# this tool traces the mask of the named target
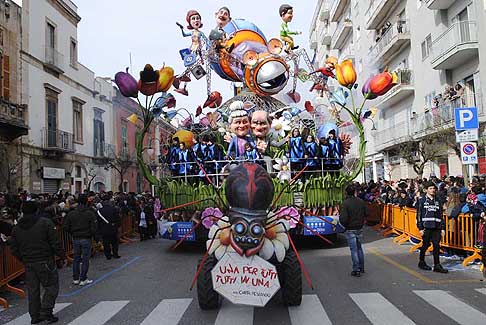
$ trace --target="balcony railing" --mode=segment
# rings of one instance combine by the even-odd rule
[[[14,104],[4,100],[0,100],[0,135],[4,136],[10,139],[14,139],[20,136],[28,134],[28,128],[26,120],[26,115],[27,105],[22,105]]]
[[[99,144],[95,143],[97,142],[95,140],[94,153],[94,157],[97,158],[104,158],[109,159],[114,158],[115,152],[115,146],[111,144],[108,144],[104,142],[102,142]]]
[[[397,1],[393,0],[372,0],[370,5],[367,10],[365,14],[366,25],[366,29],[370,30],[371,29],[375,29],[380,26],[387,16],[390,9],[395,5]]]
[[[59,73],[63,73],[64,71],[64,56],[54,48],[47,46],[45,48],[45,57],[44,64],[48,67],[52,69],[57,71]]]
[[[479,117],[484,117],[485,113],[480,94],[472,94],[470,95],[465,95],[448,100],[443,102],[421,114],[412,118],[412,127],[413,133],[417,136],[423,136],[434,132],[439,129],[445,129],[443,128],[453,127],[454,117],[454,109],[461,107],[477,107]]]
[[[396,70],[398,78],[398,83],[388,92],[379,99],[381,99],[378,105],[380,107],[386,106],[387,107],[395,104],[414,94],[415,90],[413,83],[413,71],[409,69]]]
[[[346,7],[350,1],[351,0],[334,0],[334,1],[332,5],[330,13],[330,17],[332,22],[337,22],[344,13]]]
[[[381,35],[377,37],[376,44],[372,48],[370,52],[370,57],[376,61],[381,59],[387,61],[391,59],[395,54],[401,50],[403,45],[410,42],[410,33],[408,20],[400,20],[393,24]]]
[[[456,1],[454,0],[426,0],[426,4],[429,9],[436,10],[440,10],[447,9]]]
[[[433,41],[432,46],[432,59],[431,63],[434,69],[452,69],[459,66],[474,57],[478,56],[478,36],[477,23],[474,21],[461,21],[454,24],[447,30]]]
[[[344,42],[349,34],[351,33],[353,25],[352,22],[350,13],[348,13],[345,18],[344,18],[340,20],[332,37],[332,42],[333,46],[331,46],[335,49],[339,49],[343,46]]]
[[[74,135],[71,133],[63,131],[57,129],[43,128],[43,148],[48,150],[57,151],[70,152],[74,152]]]
[[[406,141],[409,136],[410,138],[410,124],[407,122],[402,122],[390,127],[383,129],[378,128],[378,132],[374,133],[375,141],[375,150],[380,151],[400,143]]]

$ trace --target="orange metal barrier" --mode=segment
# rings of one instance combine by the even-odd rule
[[[0,273],[0,290],[4,289],[18,295],[22,298],[26,296],[25,292],[23,290],[13,287],[8,283],[24,273],[24,267],[21,262],[16,259],[12,254],[10,248],[4,244],[0,246],[0,256],[1,260]],[[6,309],[9,305],[7,300],[3,298],[0,298],[0,304]]]
[[[450,218],[445,215],[443,216],[446,227],[444,236],[441,241],[441,246],[444,247],[472,252],[472,255],[465,258],[462,264],[465,266],[477,259],[481,259],[480,250],[474,247],[477,237],[478,224],[469,214],[461,214],[456,218]],[[418,228],[416,224],[416,210],[409,208],[402,208],[389,204],[383,208],[382,220],[380,224],[382,228],[389,226],[390,228],[385,230],[383,235],[396,234],[399,236],[394,238],[393,242],[401,244],[412,238],[416,239],[418,243],[412,246],[409,251],[413,252],[422,246],[422,239]],[[428,250],[433,249],[430,246]]]

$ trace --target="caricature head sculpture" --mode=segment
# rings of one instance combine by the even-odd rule
[[[279,14],[283,21],[287,23],[291,22],[293,18],[293,7],[290,5],[288,4],[284,4],[279,7]]]
[[[194,10],[190,10],[187,12],[186,19],[186,20],[188,24],[187,29],[192,30],[196,29],[197,30],[203,27],[202,20],[201,16],[198,11]]]
[[[221,7],[215,14],[215,16],[217,27],[222,28],[226,26],[231,19],[231,16],[229,8],[225,7]]]
[[[229,216],[231,225],[231,233],[230,242],[235,251],[241,255],[251,256],[257,253],[263,245],[263,238],[265,234],[265,222],[268,212],[267,210],[272,203],[274,192],[274,186],[272,181],[266,170],[259,165],[254,163],[243,163],[231,171],[227,179],[225,186],[225,193],[227,201],[230,206]]]
[[[244,137],[249,134],[250,126],[250,120],[247,112],[244,108],[244,103],[241,101],[234,101],[230,106],[230,115],[229,119],[230,127],[231,131],[236,134],[236,136],[240,137]]]
[[[269,131],[271,123],[268,112],[259,110],[260,111],[254,111],[251,116],[251,124],[252,134],[257,138],[265,138],[267,135]]]

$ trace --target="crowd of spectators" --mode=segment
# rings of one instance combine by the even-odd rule
[[[22,202],[34,200],[39,202],[40,208],[40,213],[51,220],[62,230],[66,215],[77,207],[78,203],[78,196],[61,190],[54,194],[42,193],[44,194],[30,194],[25,191],[19,190],[17,194],[0,193],[0,245],[6,243],[14,227],[21,216]],[[136,227],[139,227],[139,231],[142,240],[155,238],[157,233],[157,217],[160,211],[160,205],[152,195],[148,194],[102,192],[98,193],[86,190],[83,194],[87,195],[88,199],[88,206],[95,212],[102,207],[102,202],[107,200],[112,201],[121,219],[131,214],[135,217]],[[145,220],[141,221],[141,216],[145,216]],[[101,238],[94,238],[98,241]]]

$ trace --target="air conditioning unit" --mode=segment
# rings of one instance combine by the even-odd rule
[[[329,8],[323,7],[325,8],[322,8],[319,16],[319,20],[322,22],[324,22],[330,18],[330,13]]]
[[[314,30],[311,35],[310,42],[310,49],[313,50],[317,49],[317,32]]]

